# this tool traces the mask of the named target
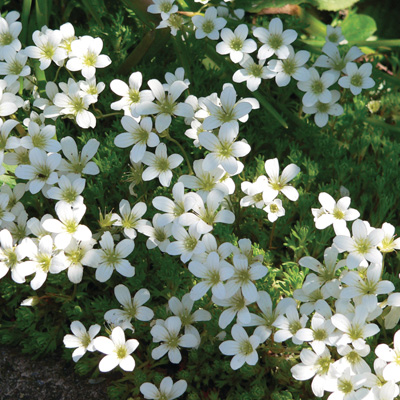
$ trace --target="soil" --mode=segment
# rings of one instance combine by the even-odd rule
[[[63,360],[59,357],[51,356],[44,359],[32,360],[28,355],[22,354],[16,349],[5,346],[0,346],[0,400],[107,400],[106,381],[98,382],[91,384],[88,378],[78,376],[74,371],[73,365]]]

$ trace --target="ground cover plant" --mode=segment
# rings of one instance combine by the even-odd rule
[[[399,154],[399,41],[389,2],[379,7],[367,1],[269,1],[125,0],[122,4],[100,0],[61,2],[26,0],[22,3],[3,0],[0,35],[0,146],[1,171],[0,206],[0,343],[16,347],[36,358],[53,352],[75,363],[75,371],[95,383],[106,380],[110,399],[312,399],[393,399],[399,396],[400,292],[397,228],[400,202]]]

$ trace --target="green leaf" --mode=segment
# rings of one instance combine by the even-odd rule
[[[360,0],[313,0],[311,3],[315,5],[318,9],[322,10],[331,11],[337,11],[348,8],[352,6]]]
[[[47,0],[36,0],[35,5],[37,26],[39,29],[44,26],[48,26],[50,16],[51,12],[51,8],[52,2]]]
[[[31,10],[32,0],[23,0],[23,5],[21,17],[22,29],[20,37],[21,41],[23,45],[26,45],[27,41],[28,27],[28,22]]]
[[[377,29],[376,23],[372,17],[366,15],[358,14],[351,14],[344,20],[341,26],[343,34],[348,41],[363,40],[368,39]]]
[[[308,1],[306,0],[237,0],[235,3],[235,7],[244,9],[249,12],[255,13],[259,12],[265,8],[277,8],[282,7],[289,4],[292,5],[300,4]]]

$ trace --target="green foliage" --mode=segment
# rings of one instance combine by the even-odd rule
[[[369,16],[360,14],[350,13],[344,20],[341,25],[343,34],[348,41],[366,40],[376,32],[377,28],[376,24],[373,18]]]
[[[341,185],[349,190],[353,207],[359,210],[363,219],[378,227],[385,221],[395,224],[399,222],[400,181],[397,167],[400,153],[397,129],[400,118],[400,99],[398,86],[399,54],[375,54],[374,65],[382,62],[393,69],[393,77],[382,75],[374,68],[375,89],[366,95],[342,97],[345,114],[332,120],[321,130],[307,117],[298,117],[299,98],[296,84],[281,90],[272,81],[266,81],[260,91],[252,94],[242,85],[234,85],[241,97],[257,97],[262,107],[252,112],[246,125],[241,125],[240,134],[252,146],[252,153],[244,159],[245,170],[235,178],[236,190],[229,206],[237,218],[232,226],[221,224],[214,229],[221,241],[237,242],[241,238],[251,238],[254,255],[262,255],[270,273],[256,284],[258,289],[267,291],[275,304],[282,297],[290,296],[301,286],[308,272],[297,264],[301,257],[308,255],[322,260],[324,249],[331,244],[334,233],[331,227],[323,231],[316,230],[310,208],[319,208],[318,195],[323,190],[339,200]],[[137,270],[133,279],[114,276],[105,284],[95,281],[93,268],[85,268],[83,282],[74,287],[64,274],[49,275],[45,285],[36,292],[26,285],[17,285],[8,276],[0,280],[0,343],[19,347],[25,352],[37,357],[62,349],[64,358],[70,360],[72,351],[63,347],[62,340],[72,321],[79,320],[87,327],[98,322],[105,331],[104,312],[121,306],[114,297],[114,287],[121,282],[133,293],[144,287],[150,290],[155,319],[172,315],[167,306],[172,295],[181,299],[197,281],[178,257],[172,257],[155,250],[147,251],[145,236],[139,235],[135,240],[135,250],[128,259]],[[96,105],[103,117],[110,112],[110,104],[118,99],[108,88],[112,79],[127,80],[130,73],[141,70],[144,82],[155,77],[163,81],[165,72],[172,72],[183,64],[191,81],[190,92],[198,97],[221,92],[222,84],[231,81],[232,73],[239,67],[228,63],[214,51],[214,46],[189,36],[185,42],[171,37],[167,30],[154,30],[155,24],[153,16],[143,11],[143,1],[124,0],[124,6],[109,0],[73,0],[64,8],[54,1],[21,2],[23,27],[22,42],[27,42],[38,21],[47,21],[53,30],[70,18],[76,23],[77,34],[100,36],[104,42],[104,53],[109,54],[114,63],[106,70],[98,70],[97,81],[107,84]],[[269,344],[256,367],[246,365],[238,371],[232,371],[229,358],[221,354],[218,321],[221,310],[213,306],[210,294],[194,304],[213,313],[212,321],[196,323],[203,340],[199,349],[182,350],[183,360],[181,366],[175,366],[162,359],[152,368],[151,350],[156,346],[151,339],[149,324],[133,320],[135,331],[127,334],[141,342],[134,354],[137,366],[133,373],[124,375],[118,370],[110,374],[109,399],[139,398],[139,387],[145,380],[158,385],[165,376],[186,380],[189,385],[186,398],[194,400],[241,399],[260,399],[287,400],[312,397],[310,389],[292,379],[290,369],[294,362],[285,347],[277,343]],[[84,222],[98,237],[112,226],[107,217],[118,211],[120,199],[128,199],[131,205],[142,200],[149,206],[145,218],[149,220],[156,213],[150,202],[156,195],[171,197],[170,188],[164,188],[153,182],[137,182],[131,193],[129,185],[133,181],[128,151],[114,147],[114,138],[123,131],[119,116],[100,118],[95,130],[81,130],[69,119],[56,121],[57,137],[74,136],[80,149],[92,137],[101,142],[95,161],[101,171],[97,177],[88,176],[84,194],[88,208]],[[296,203],[283,199],[286,214],[273,225],[268,220],[264,211],[254,208],[240,208],[240,183],[254,180],[265,173],[264,162],[276,156],[282,167],[294,162],[302,171],[292,182],[301,195]],[[336,11],[353,6],[356,0],[314,0],[305,6],[300,17],[282,16],[285,25],[297,30],[303,35],[324,36],[326,24],[308,12],[312,5],[322,10]],[[372,17],[351,11],[341,24],[347,40],[365,40],[375,33],[376,25]],[[182,145],[192,160],[203,157],[203,149],[193,148],[192,143],[184,134],[187,126],[177,118],[171,126],[170,135]],[[97,367],[102,355],[88,352],[75,366],[77,373],[97,380]],[[263,8],[305,3],[301,1],[269,0],[242,0],[235,3],[251,12],[258,12]],[[42,196],[28,196],[26,203],[30,215],[54,214],[54,204]],[[385,257],[385,276],[400,289],[399,271],[400,255],[391,253]],[[54,66],[38,76],[40,91],[57,74]],[[271,18],[263,16],[245,16],[245,22],[250,24],[255,17],[259,26],[267,26]],[[40,302],[34,307],[21,307],[21,302],[29,296],[37,296]],[[11,186],[16,182],[7,174],[0,179]],[[181,174],[190,172],[183,163],[173,181]],[[62,69],[59,81],[67,82],[69,75]],[[28,118],[29,113],[21,110],[18,119]],[[253,314],[259,311],[255,303],[248,307]],[[111,227],[112,234],[121,235],[120,228]],[[324,14],[324,21],[330,17],[340,19],[336,14]],[[170,149],[178,153],[177,144],[169,143]],[[371,99],[379,105],[371,113]],[[313,62],[320,53],[313,48]],[[274,357],[274,349],[285,357]],[[368,123],[372,116],[378,125]],[[232,324],[225,329],[229,336]]]

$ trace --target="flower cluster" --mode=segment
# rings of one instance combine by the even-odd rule
[[[246,168],[241,160],[252,151],[240,129],[260,103],[254,98],[239,98],[233,85],[225,83],[221,92],[199,97],[187,93],[190,83],[182,67],[165,75],[165,83],[153,78],[147,82],[148,89],[142,89],[143,77],[140,72],[131,73],[127,83],[118,79],[111,80],[110,90],[121,98],[109,106],[119,112],[123,131],[114,138],[115,147],[127,149],[135,176],[131,187],[156,180],[161,184],[150,201],[122,199],[95,233],[85,217],[88,206],[85,190],[87,177],[101,172],[94,158],[101,143],[90,138],[79,152],[76,140],[69,136],[58,139],[55,122],[59,117],[71,119],[81,128],[95,128],[97,116],[89,110],[106,86],[96,82],[96,69],[109,66],[111,60],[102,53],[102,40],[88,36],[76,37],[73,26],[67,22],[56,31],[46,27],[33,33],[34,45],[22,50],[17,36],[22,28],[14,11],[0,20],[2,24],[0,54],[0,116],[10,118],[0,121],[0,160],[9,166],[15,166],[14,178],[19,182],[12,188],[5,184],[0,188],[0,279],[9,274],[18,285],[27,281],[35,292],[45,284],[49,274],[65,273],[73,284],[80,284],[85,273],[102,283],[122,280],[113,289],[119,308],[104,310],[107,336],[98,336],[102,327],[96,323],[87,329],[78,319],[71,323],[71,333],[64,336],[65,347],[75,349],[71,357],[76,363],[88,352],[106,354],[99,362],[100,372],[108,372],[118,367],[127,372],[133,372],[137,362],[146,363],[134,352],[140,345],[140,337],[127,339],[139,329],[147,330],[152,340],[151,351],[144,350],[154,359],[179,364],[184,359],[181,352],[201,348],[207,322],[215,318],[214,309],[219,310],[218,325],[221,330],[229,328],[232,340],[223,340],[218,347],[223,355],[232,356],[230,363],[233,370],[257,363],[264,344],[271,338],[276,343],[290,342],[303,348],[300,355],[301,362],[291,369],[296,380],[312,380],[312,391],[320,398],[327,390],[332,398],[351,398],[392,399],[398,395],[400,334],[394,335],[394,350],[386,344],[377,345],[374,374],[365,359],[371,352],[367,339],[378,333],[381,326],[393,329],[400,319],[400,302],[392,282],[383,279],[383,254],[400,248],[399,239],[395,239],[393,226],[385,223],[377,230],[361,219],[358,211],[350,207],[350,197],[346,196],[337,201],[325,191],[318,196],[322,208],[312,210],[317,230],[332,226],[336,235],[331,246],[324,251],[324,264],[309,255],[300,259],[298,264],[310,270],[301,288],[294,291],[294,298],[281,298],[277,303],[261,286],[269,271],[262,253],[256,253],[250,239],[238,238],[237,242],[227,241],[218,236],[219,224],[232,225],[237,217],[235,208],[254,206],[265,211],[271,223],[285,215],[284,200],[297,201],[300,193],[290,183],[301,170],[296,164],[288,164],[281,173],[278,158],[265,160],[265,173],[252,182],[241,179],[242,196],[237,190],[238,175],[246,176]],[[234,74],[234,82],[246,82],[251,91],[257,90],[263,79],[275,78],[277,86],[287,86],[293,77],[304,92],[303,103],[305,112],[314,113],[317,126],[326,125],[328,115],[344,111],[336,104],[340,92],[327,89],[336,82],[356,95],[364,88],[372,87],[369,63],[357,68],[353,61],[362,54],[353,47],[342,59],[337,46],[342,39],[340,29],[329,28],[324,53],[311,68],[304,67],[311,54],[302,50],[295,52],[292,44],[298,35],[293,29],[284,30],[280,18],[272,19],[268,28],[256,28],[252,33],[262,44],[257,53],[257,64],[249,55],[257,50],[257,41],[247,38],[249,31],[246,24],[239,24],[234,31],[225,27],[228,8],[223,6],[207,8],[205,14],[192,16],[196,38],[222,39],[216,51],[244,67]],[[180,296],[168,294],[163,313],[147,304],[153,294],[143,287],[131,294],[130,283],[136,279],[140,268],[134,261],[138,238],[145,239],[147,250],[177,258],[194,285]],[[66,82],[47,82],[45,94],[39,90],[36,76],[31,74],[29,59],[39,59],[42,71],[53,63],[71,73],[80,71],[85,80],[70,79]],[[140,391],[146,399],[175,399],[186,391],[187,383],[165,377],[158,387],[148,381],[140,386]],[[173,0],[154,0],[148,11],[162,16],[160,27],[169,26],[175,34],[184,21]],[[45,197],[53,213],[31,218],[24,203],[27,195]],[[187,127],[184,133],[204,156],[191,162],[176,132],[177,121]],[[21,124],[10,116],[26,105],[22,94],[34,110]],[[230,18],[240,20],[244,13],[236,9]],[[194,305],[208,297],[209,306]],[[329,68],[321,76],[314,67]],[[23,304],[34,306],[36,301],[30,299]],[[354,221],[350,232],[346,221]],[[274,55],[278,58],[265,64]]]
[[[250,28],[244,23],[237,25],[234,30],[225,27],[228,18],[235,20],[243,16],[242,10],[235,10],[231,15],[223,5],[217,8],[209,5],[204,14],[192,16],[191,22],[197,39],[221,40],[216,46],[216,50],[219,54],[228,55],[233,63],[238,63],[242,68],[237,70],[232,77],[233,81],[238,83],[246,82],[247,88],[252,92],[258,90],[263,80],[274,78],[278,87],[284,87],[289,84],[292,78],[297,82],[298,89],[305,93],[302,99],[303,111],[308,114],[315,114],[315,124],[321,128],[327,124],[329,116],[338,116],[343,114],[343,108],[338,102],[340,98],[340,91],[330,88],[337,82],[340,87],[349,89],[353,95],[359,95],[363,89],[371,89],[375,83],[371,77],[372,67],[371,63],[365,63],[358,68],[354,61],[364,55],[358,47],[354,46],[346,51],[340,52],[339,46],[346,42],[339,27],[327,26],[326,42],[322,49],[323,55],[319,56],[311,68],[306,65],[310,58],[310,52],[303,50],[295,51],[293,45],[298,35],[294,29],[283,29],[281,18],[273,18],[269,23],[268,29],[263,27],[257,27],[253,29],[252,34],[261,44],[259,48],[256,41],[248,37]],[[182,16],[178,14],[178,6],[171,0],[166,1],[158,0],[147,9],[152,13],[161,13],[162,21],[158,28],[170,27],[173,36],[187,23]],[[250,55],[257,51],[257,61]],[[322,68],[326,71],[320,74],[316,68]],[[273,56],[278,57],[268,61]]]

